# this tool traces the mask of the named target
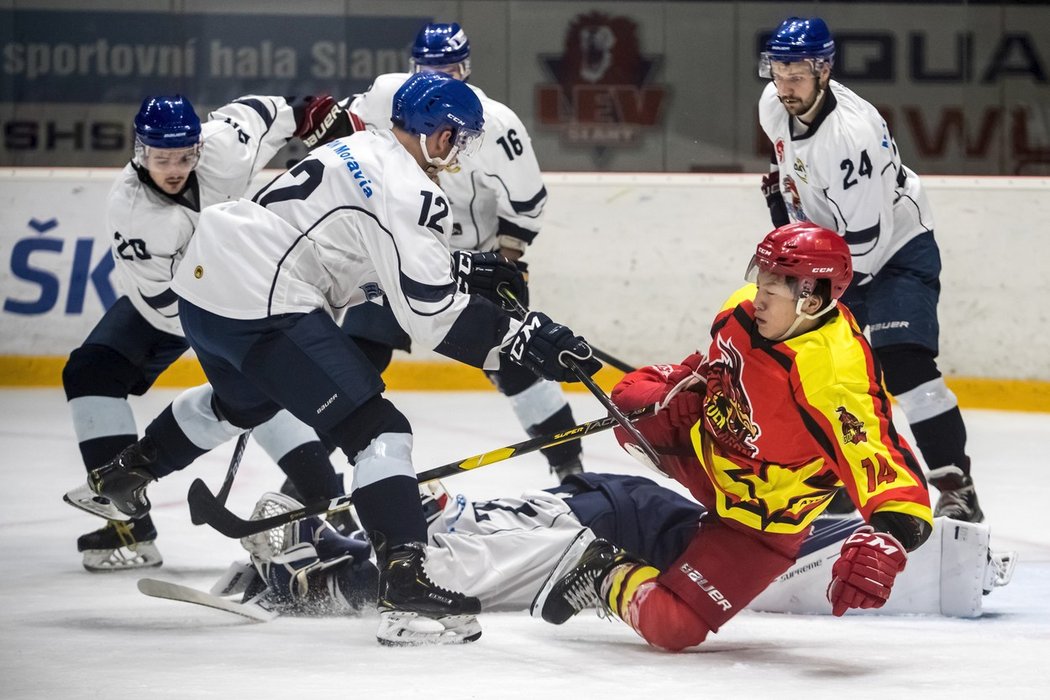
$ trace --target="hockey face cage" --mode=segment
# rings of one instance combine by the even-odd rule
[[[444,158],[433,157],[430,153],[426,142],[427,136],[423,134],[418,135],[424,157],[428,164],[438,169],[447,168],[457,163],[459,157],[469,157],[475,154],[480,147],[483,137],[483,131],[461,127],[456,129],[452,138],[453,145],[448,155]],[[450,114],[448,114],[450,120],[460,121]]]
[[[467,35],[457,23],[432,23],[424,26],[416,37],[412,49],[410,63],[412,73],[427,71],[438,71],[447,73],[460,80],[466,81],[470,74],[470,44]]]
[[[795,17],[790,17],[781,23],[770,37],[759,57],[759,76],[766,79],[773,79],[772,63],[791,63],[805,61],[809,63],[814,75],[819,76],[825,66],[830,69],[833,65],[835,53],[835,43],[826,23],[818,17],[808,19]]]
[[[837,305],[837,299],[832,299],[816,314],[807,314],[802,312],[802,307],[807,299],[812,295],[817,286],[817,279],[810,277],[798,277],[782,274],[765,266],[756,255],[752,257],[745,274],[745,281],[757,285],[759,273],[763,271],[783,277],[785,286],[796,303],[796,315],[811,319],[815,319],[829,311]]]
[[[241,544],[253,557],[263,561],[269,561],[275,556],[297,543],[298,531],[298,522],[292,522],[241,538]],[[303,507],[302,504],[287,495],[275,492],[268,492],[261,497],[250,516],[250,520],[260,520],[275,517]]]
[[[183,148],[162,148],[147,145],[137,138],[134,145],[134,160],[135,164],[147,170],[190,172],[196,168],[199,163],[203,146],[202,142]]]
[[[411,69],[411,73],[428,72],[442,72],[450,75],[454,78],[466,82],[471,74],[471,62],[469,58],[455,63],[431,65],[417,63],[414,59],[410,59]]]
[[[796,58],[789,58],[783,57],[767,52],[762,52],[759,58],[759,76],[765,79],[774,80],[775,77],[772,71],[772,63],[786,63],[805,62],[810,66],[812,76],[816,78],[820,76],[825,66],[830,70],[833,65],[833,58],[802,57]]]

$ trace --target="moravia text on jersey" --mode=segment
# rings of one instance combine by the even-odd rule
[[[447,199],[390,131],[376,133],[365,131],[327,143],[258,192],[255,197],[213,207],[204,213],[175,278],[175,290],[185,300],[205,310],[231,319],[259,319],[287,313],[307,313],[321,308],[338,320],[345,309],[385,294],[399,323],[417,343],[470,365],[492,369],[498,367],[498,348],[519,326],[485,298],[458,293],[452,275],[448,238],[453,223]],[[392,191],[381,183],[399,183]]]

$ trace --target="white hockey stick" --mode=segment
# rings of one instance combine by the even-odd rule
[[[191,603],[235,614],[257,622],[270,622],[281,614],[268,606],[261,594],[247,603],[240,603],[176,583],[150,578],[141,578],[137,584],[139,591],[147,596]]]

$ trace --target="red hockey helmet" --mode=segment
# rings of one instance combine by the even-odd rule
[[[838,299],[845,291],[853,276],[851,256],[847,244],[837,233],[809,222],[798,222],[782,226],[772,231],[759,243],[748,270],[747,277],[750,281],[759,269],[773,274],[799,279],[800,291],[807,295],[813,291],[816,280],[826,279],[830,282],[832,299]]]

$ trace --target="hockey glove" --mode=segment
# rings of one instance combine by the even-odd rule
[[[762,186],[761,190],[770,211],[771,220],[774,226],[778,228],[790,222],[785,203],[780,188],[780,183],[779,170],[774,170],[762,178]]]
[[[687,434],[690,429],[700,420],[702,408],[702,395],[690,389],[685,389],[672,397],[654,416],[654,420],[663,420],[670,429]]]
[[[849,608],[879,608],[884,605],[890,594],[896,575],[905,568],[907,556],[904,547],[892,536],[883,532],[877,532],[868,524],[857,529],[843,544],[840,557],[832,569],[832,580],[827,589],[827,599],[832,603],[834,616],[842,616]]]
[[[509,359],[533,372],[542,378],[562,382],[574,382],[580,380],[564,363],[566,358],[575,359],[581,370],[589,376],[597,372],[603,365],[593,357],[591,348],[582,337],[575,335],[569,328],[554,322],[545,314],[531,311],[525,318],[517,333],[511,338],[507,352]]]
[[[293,136],[299,137],[307,148],[317,147],[337,138],[350,135],[360,128],[356,128],[350,112],[339,105],[331,95],[322,95],[314,97],[308,97],[293,106],[298,126]]]
[[[528,308],[528,289],[523,275],[518,266],[498,253],[492,252],[478,252],[467,250],[459,250],[452,253],[453,271],[459,291],[470,294],[477,294],[492,301],[508,312],[514,312],[518,307],[498,293],[501,288],[506,288],[523,307]]]

